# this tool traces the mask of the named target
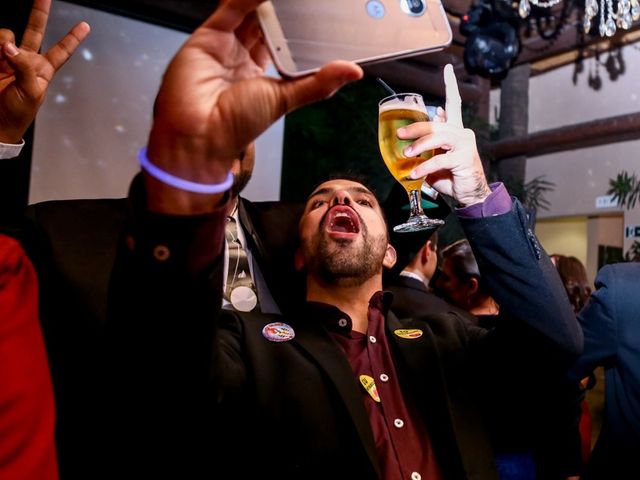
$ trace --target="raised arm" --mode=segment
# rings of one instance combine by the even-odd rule
[[[414,143],[405,149],[406,155],[417,155],[427,150],[440,149],[441,153],[431,158],[416,168],[412,177],[417,178],[426,177],[426,182],[443,194],[453,197],[460,206],[468,206],[482,202],[491,194],[477,149],[474,132],[464,127],[462,118],[461,99],[453,67],[449,64],[445,66],[444,75],[446,94],[446,121],[418,122],[398,130],[398,137],[404,139],[414,139]]]
[[[254,139],[282,115],[303,105],[328,97],[346,83],[362,77],[362,70],[355,64],[337,61],[329,64],[316,74],[294,80],[278,80],[265,76],[264,71],[269,57],[255,18],[255,11],[262,0],[231,0],[222,2],[219,8],[190,37],[172,61],[165,75],[157,100],[153,127],[149,138],[148,155],[151,163],[175,176],[199,183],[209,184],[222,182],[228,174],[231,164]],[[146,180],[149,198],[149,205],[152,210],[169,213],[194,213],[212,211],[222,195],[195,194],[169,187],[148,176]]]
[[[35,0],[21,44],[16,46],[14,32],[7,29],[0,29],[0,143],[18,144],[34,119],[44,99],[50,82],[55,74],[70,57],[88,34],[90,29],[88,24],[83,22],[77,24],[69,32],[44,54],[39,53],[47,23],[51,0]]]
[[[474,132],[463,126],[460,96],[452,66],[446,65],[444,75],[446,90],[446,121],[421,122],[399,129],[398,137],[415,140],[405,153],[415,155],[427,150],[436,148],[444,151],[416,168],[414,178],[426,177],[427,182],[439,191],[454,198],[460,208],[456,210],[472,247],[482,273],[491,289],[492,296],[504,311],[540,332],[563,351],[575,357],[582,349],[582,334],[567,300],[564,288],[556,271],[532,231],[528,228],[524,208],[516,201],[512,202],[503,186],[495,186],[493,191],[488,185],[477,149]]]

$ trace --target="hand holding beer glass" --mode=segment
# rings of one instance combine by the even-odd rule
[[[445,222],[439,219],[432,219],[426,216],[421,206],[421,189],[424,178],[412,179],[410,175],[414,168],[429,159],[435,154],[433,150],[426,151],[414,157],[406,157],[403,150],[414,142],[410,140],[402,140],[397,137],[397,129],[415,122],[429,121],[434,119],[436,114],[436,107],[426,107],[421,95],[413,93],[398,93],[385,98],[379,102],[379,115],[378,136],[380,151],[387,167],[396,180],[401,183],[409,195],[410,205],[410,216],[407,222],[393,227],[394,232],[411,232],[438,227]]]

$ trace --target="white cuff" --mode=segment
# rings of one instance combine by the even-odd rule
[[[0,160],[13,158],[18,156],[25,144],[24,138],[20,143],[16,144],[7,144],[0,142]]]

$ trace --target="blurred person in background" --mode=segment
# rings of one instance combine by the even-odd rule
[[[452,306],[432,292],[431,283],[438,265],[437,232],[430,232],[422,236],[428,238],[415,253],[415,248],[396,247],[397,242],[392,243],[397,251],[407,253],[399,253],[397,263],[405,265],[400,272],[386,283],[385,289],[393,293],[393,301],[391,309],[399,318],[409,318],[428,313],[445,313],[451,310]]]
[[[596,290],[577,316],[584,333],[584,352],[570,372],[573,378],[580,379],[591,374],[596,367],[605,367],[605,402],[602,428],[583,474],[582,480],[604,479],[635,478],[637,470],[637,457],[640,452],[640,313],[640,263],[621,263],[602,267],[595,280]]]
[[[580,312],[587,302],[592,292],[591,285],[588,279],[586,268],[579,259],[573,256],[566,256],[559,254],[553,254],[551,258],[558,271],[567,293],[569,300],[576,315]],[[591,451],[591,441],[593,426],[592,416],[587,401],[584,397],[587,389],[593,388],[595,381],[595,375],[591,373],[580,381],[580,386],[582,390],[582,399],[580,402],[580,416],[579,427],[581,442],[582,459],[585,464],[587,462]]]
[[[487,406],[489,427],[495,444],[498,472],[501,480],[577,479],[582,466],[580,450],[577,401],[580,397],[580,391],[576,382],[568,382],[554,370],[555,360],[543,354],[532,345],[514,344],[513,350],[532,350],[526,354],[539,359],[537,369],[527,372],[514,367],[508,376],[519,377],[526,375],[531,381],[515,395],[523,401],[518,404],[504,400]],[[471,246],[465,238],[442,249],[442,266],[436,278],[435,291],[452,304],[474,315],[479,326],[487,329],[511,327],[512,322],[509,316],[504,314],[505,306],[498,305],[482,276]],[[494,389],[500,388],[497,384],[485,386]],[[506,376],[501,382],[510,382]],[[519,306],[510,306],[518,311]],[[544,383],[545,388],[536,388]]]
[[[572,306],[576,314],[583,308],[592,292],[591,288],[591,284],[588,279],[586,269],[580,260],[573,256],[556,255],[551,256],[555,259],[554,263],[564,284]]]

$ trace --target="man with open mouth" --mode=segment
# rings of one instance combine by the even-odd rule
[[[527,386],[533,371],[541,378],[546,367],[558,370],[569,364],[581,349],[581,334],[556,272],[527,226],[523,208],[509,197],[503,185],[488,186],[472,132],[463,127],[459,92],[451,65],[444,68],[447,97],[446,122],[418,122],[398,130],[397,136],[410,141],[413,154],[439,147],[443,152],[417,167],[412,177],[424,178],[441,193],[452,196],[459,206],[457,213],[498,303],[513,314],[513,323],[487,332],[474,329],[454,312],[400,320],[389,311],[390,297],[382,291],[382,270],[395,262],[395,251],[389,243],[384,215],[375,196],[363,183],[341,178],[321,183],[309,196],[299,225],[300,247],[294,264],[305,275],[306,303],[296,311],[282,316],[221,309],[222,258],[231,164],[263,130],[289,110],[329,96],[344,84],[362,77],[361,68],[339,60],[304,78],[275,80],[263,76],[267,55],[253,16],[259,0],[228,0],[187,40],[164,74],[142,173],[133,183],[130,195],[133,212],[131,224],[113,270],[106,348],[105,390],[108,396],[101,439],[105,478],[167,478],[392,479],[497,479],[493,455],[483,422],[482,405],[494,395],[512,395],[515,385]],[[487,379],[494,385],[506,366],[520,366],[520,374],[498,389],[483,389]],[[524,343],[545,355],[527,355]]]

